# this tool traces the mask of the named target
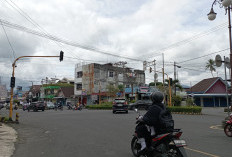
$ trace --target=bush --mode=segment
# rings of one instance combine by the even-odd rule
[[[189,106],[193,106],[194,102],[192,98],[187,98],[186,101],[186,105]]]
[[[111,104],[107,104],[93,105],[87,105],[86,108],[89,109],[95,109],[98,110],[96,109],[105,110],[111,110],[112,108],[112,102]]]
[[[201,113],[202,109],[201,107],[195,106],[182,107],[178,106],[173,106],[171,107],[167,107],[171,112],[175,112],[188,113]]]
[[[173,96],[172,99],[172,104],[174,104],[174,106],[180,106],[181,104],[182,98],[181,97],[177,95],[178,96]]]
[[[135,100],[131,100],[130,103],[135,103],[136,101]]]

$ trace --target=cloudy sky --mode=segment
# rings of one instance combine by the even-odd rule
[[[110,62],[114,63],[118,61],[127,61],[127,66],[133,68],[143,70],[143,61],[152,62],[155,58],[157,65],[156,70],[161,72],[162,64],[162,53],[164,54],[165,72],[171,77],[173,77],[174,61],[182,67],[178,71],[178,78],[182,84],[188,85],[197,83],[201,79],[212,77],[210,71],[204,69],[208,59],[214,59],[217,53],[223,56],[229,57],[228,18],[224,10],[220,8],[219,5],[213,6],[218,17],[213,21],[208,21],[207,16],[214,1],[176,0],[169,1],[157,0],[48,0],[0,0],[0,17],[1,21],[0,30],[0,70],[1,82],[9,87],[10,78],[12,74],[12,63],[14,59],[20,56],[31,55],[59,55],[60,50],[64,51],[64,61],[60,63],[58,58],[46,58],[24,59],[17,61],[17,67],[15,73],[16,81],[16,85],[30,86],[32,81],[36,84],[40,84],[42,79],[46,77],[54,77],[61,78],[63,77],[74,78],[74,72],[75,64],[80,63],[90,63],[94,62],[102,64]],[[57,42],[47,38],[42,37],[45,33],[49,34],[63,41],[68,41],[68,44]],[[146,83],[152,82],[154,74],[150,74],[146,69]],[[221,66],[214,75],[224,78],[223,68]],[[33,34],[27,32],[17,26],[22,26],[32,30]],[[91,48],[99,51],[90,51],[79,47]],[[158,80],[162,81],[162,75],[158,74]],[[8,21],[11,25],[5,26]],[[41,36],[35,35],[36,32]]]

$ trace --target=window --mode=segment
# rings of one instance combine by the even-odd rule
[[[131,86],[127,84],[126,87],[127,88],[129,88]]]
[[[112,74],[114,74],[111,70],[109,73],[109,77],[114,77],[114,75]]]
[[[77,72],[77,78],[81,78],[83,75],[82,71],[78,71],[80,72]]]
[[[82,84],[76,84],[76,90],[82,90]]]

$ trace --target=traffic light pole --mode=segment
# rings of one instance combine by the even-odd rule
[[[16,65],[15,67],[16,61],[17,61],[22,58],[39,58],[43,57],[44,58],[59,57],[61,62],[63,59],[63,53],[61,50],[60,55],[61,56],[21,56],[15,59],[15,60],[12,65],[13,69],[12,73],[12,77],[13,79],[14,77],[15,69]],[[13,110],[12,112],[13,104],[13,92],[15,84],[15,82],[12,82],[12,78],[11,80],[11,93],[10,104],[9,117],[9,121],[12,121],[12,116]]]

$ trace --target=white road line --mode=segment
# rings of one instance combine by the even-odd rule
[[[198,150],[193,149],[191,148],[185,147],[185,149],[199,153],[212,157],[221,157],[216,155],[215,155],[205,152]]]
[[[212,129],[221,130],[225,130],[221,128],[223,126],[219,125],[215,125],[210,127]]]

